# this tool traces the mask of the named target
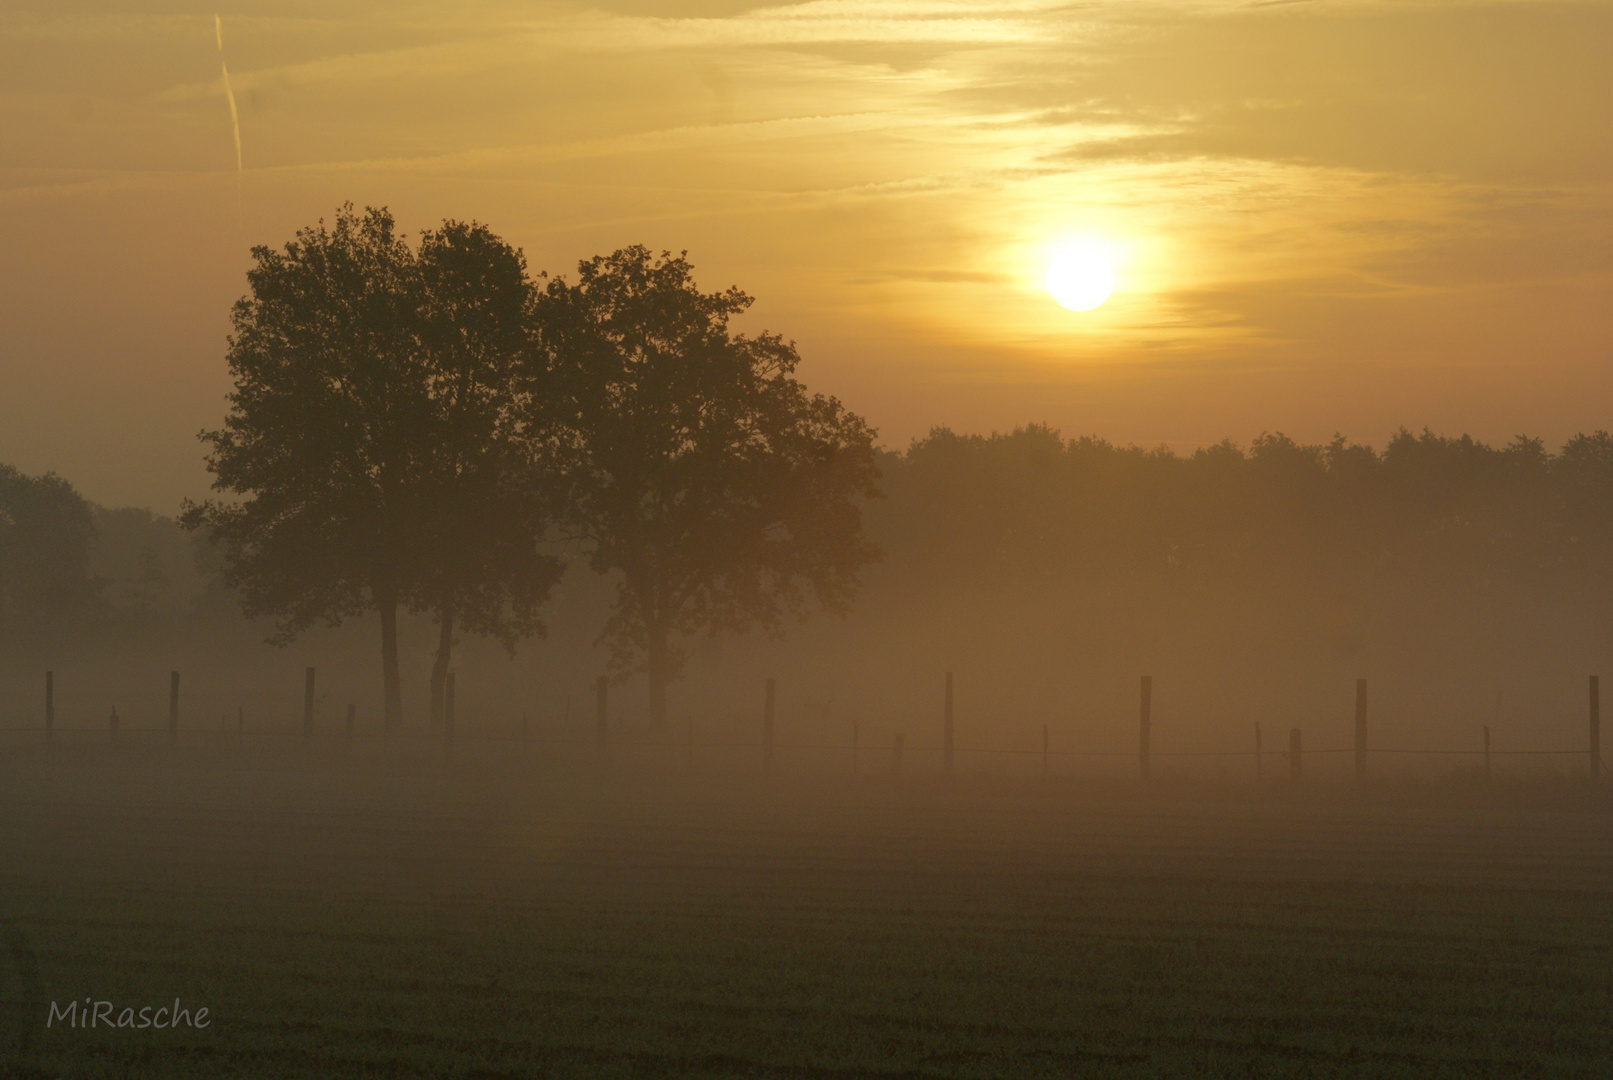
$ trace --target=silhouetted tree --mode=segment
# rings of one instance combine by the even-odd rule
[[[276,617],[275,644],[285,644],[319,620],[334,625],[371,607],[381,616],[385,722],[398,724],[402,711],[397,639],[397,607],[418,575],[416,543],[422,518],[420,448],[430,436],[430,396],[418,346],[416,273],[413,254],[385,210],[368,209],[362,216],[345,206],[331,225],[302,229],[284,251],[255,246],[248,293],[233,307],[228,362],[235,384],[223,428],[203,432],[214,489],[247,497],[241,502],[188,504],[180,519],[187,528],[207,527],[228,552],[227,582],[240,592],[246,614]]]
[[[532,376],[515,365],[529,291],[520,257],[480,226],[451,223],[424,238],[418,255],[396,236],[393,219],[384,208],[357,213],[348,205],[331,225],[302,230],[283,252],[256,246],[247,295],[235,305],[228,358],[235,385],[223,429],[204,432],[215,489],[245,496],[241,502],[188,504],[181,520],[190,529],[206,527],[228,552],[227,582],[240,591],[247,615],[273,615],[279,623],[272,641],[284,644],[318,620],[334,625],[371,607],[380,614],[386,723],[402,722],[396,615],[400,603],[436,612],[450,644],[456,613],[470,628],[512,640],[536,628],[535,609],[557,574],[555,562],[535,549],[541,533],[528,509],[541,494],[515,427],[517,380]]]
[[[411,607],[436,614],[440,638],[431,679],[431,719],[440,721],[456,622],[468,631],[497,639],[512,653],[518,639],[544,631],[537,612],[563,571],[559,560],[539,551],[557,495],[553,461],[556,413],[547,369],[527,347],[533,289],[521,254],[482,225],[450,222],[423,236],[418,254],[421,334],[432,409],[432,436],[426,448],[422,577],[411,594]]]
[[[647,673],[652,723],[665,722],[667,683],[678,676],[684,658],[678,637],[759,627],[776,633],[786,615],[805,617],[810,593],[826,610],[844,612],[858,585],[858,570],[879,554],[862,536],[860,501],[877,494],[871,429],[832,398],[810,394],[792,375],[799,360],[794,346],[775,334],[731,334],[728,321],[752,303],[738,288],[708,295],[697,290],[688,260],[634,246],[581,263],[577,285],[551,280],[538,304],[539,325],[552,363],[565,374],[574,430],[573,518],[590,542],[593,569],[621,574],[614,609],[602,634],[617,667]]]
[[[82,613],[98,599],[99,585],[89,571],[90,547],[96,536],[91,507],[66,480],[53,474],[31,477],[8,465],[0,465],[0,635],[14,639],[24,633],[35,641],[64,626],[73,615]]]

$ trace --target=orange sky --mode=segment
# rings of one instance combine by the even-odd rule
[[[1613,425],[1613,4],[1199,0],[1095,3],[830,0],[763,7],[737,0],[617,0],[601,3],[292,2],[213,5],[11,0],[0,13],[0,461],[64,474],[95,500],[167,510],[207,486],[195,433],[223,415],[223,338],[251,243],[280,243],[342,202],[389,205],[410,230],[450,217],[480,218],[524,248],[534,269],[572,273],[578,259],[631,243],[688,251],[705,288],[738,284],[759,298],[748,324],[796,338],[809,385],[839,395],[897,447],[936,424],[982,431],[1028,422],[1178,449],[1275,430],[1318,442],[1338,431],[1376,444],[1401,425],[1500,440]],[[1080,233],[1113,251],[1118,285],[1108,304],[1082,315],[1057,307],[1040,282],[1054,244]],[[240,175],[220,69],[215,9],[240,119]]]

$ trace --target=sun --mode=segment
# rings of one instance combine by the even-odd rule
[[[1070,311],[1085,312],[1097,308],[1109,298],[1115,286],[1115,276],[1105,252],[1098,243],[1088,240],[1077,240],[1061,246],[1049,264],[1045,279],[1048,292],[1057,303]]]

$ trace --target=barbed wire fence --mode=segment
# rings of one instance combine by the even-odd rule
[[[759,739],[695,738],[694,718],[687,718],[683,737],[627,735],[610,723],[604,679],[595,681],[596,713],[590,735],[585,721],[558,735],[552,727],[534,733],[524,711],[517,729],[466,728],[455,722],[452,693],[441,725],[393,728],[357,723],[355,705],[347,704],[343,721],[320,723],[316,713],[327,697],[316,694],[316,669],[305,672],[302,717],[278,723],[248,725],[246,704],[220,713],[218,722],[182,722],[180,672],[170,672],[166,725],[130,724],[113,708],[105,722],[94,724],[57,722],[55,672],[45,672],[41,722],[0,724],[0,753],[30,745],[52,747],[58,742],[118,744],[124,740],[194,745],[309,745],[339,742],[350,751],[356,741],[451,749],[454,744],[563,748],[590,747],[602,753],[627,750],[695,753],[757,754],[762,769],[772,768],[779,753],[848,754],[855,767],[865,755],[889,754],[887,771],[900,772],[905,755],[940,756],[942,773],[954,773],[958,757],[1040,759],[1045,774],[1053,761],[1135,759],[1140,778],[1149,778],[1155,758],[1171,761],[1253,759],[1258,779],[1266,758],[1287,764],[1293,779],[1301,778],[1305,758],[1354,754],[1358,780],[1367,777],[1367,760],[1374,756],[1481,758],[1488,777],[1494,758],[1586,760],[1586,774],[1594,779],[1610,773],[1600,751],[1599,678],[1588,677],[1587,742],[1579,748],[1498,748],[1491,746],[1491,728],[1484,725],[1482,748],[1371,746],[1367,737],[1366,680],[1358,680],[1354,745],[1303,748],[1301,728],[1290,728],[1287,749],[1264,749],[1260,725],[1256,722],[1254,749],[1177,750],[1153,747],[1152,678],[1141,677],[1136,750],[1053,747],[1047,725],[1041,726],[1041,748],[956,745],[951,672],[947,672],[940,744],[907,743],[907,731],[896,731],[892,742],[879,746],[863,743],[860,721],[850,721],[850,741],[776,741],[774,717],[774,680],[768,679]],[[148,691],[126,698],[133,712],[150,717],[164,702],[158,694]],[[284,712],[285,697],[259,694],[254,702],[254,716]]]

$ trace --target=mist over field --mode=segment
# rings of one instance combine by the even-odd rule
[[[1054,751],[1131,751],[1135,744],[1138,675],[1152,675],[1156,749],[1250,751],[1257,721],[1274,747],[1296,725],[1320,746],[1350,745],[1355,679],[1371,680],[1374,746],[1475,751],[1485,724],[1501,749],[1580,749],[1584,740],[1585,681],[1612,645],[1606,610],[1613,560],[1606,533],[1606,438],[1577,440],[1565,454],[1524,438],[1504,447],[1401,431],[1380,450],[1349,442],[1305,447],[1275,434],[1182,456],[1029,427],[1006,434],[967,437],[943,430],[878,458],[883,496],[863,503],[868,538],[881,550],[850,613],[789,621],[779,635],[702,634],[689,640],[688,671],[672,688],[670,723],[653,731],[641,675],[622,677],[610,689],[610,721],[631,739],[682,742],[692,719],[699,739],[759,746],[765,679],[777,679],[780,743],[850,745],[853,721],[870,747],[903,732],[914,749],[940,747],[944,672],[954,672],[960,747],[1037,751],[1046,724]],[[4,693],[10,725],[39,723],[42,669],[55,668],[59,724],[100,729],[114,704],[130,727],[165,725],[169,669],[182,671],[185,729],[249,728],[290,732],[302,724],[304,667],[318,668],[318,724],[329,734],[354,702],[361,727],[379,727],[378,631],[373,617],[353,617],[338,629],[315,628],[286,648],[263,644],[272,626],[242,619],[213,547],[152,511],[85,507],[94,536],[42,547],[61,560],[59,592],[30,600],[20,588],[9,605]],[[455,663],[462,734],[514,735],[525,713],[534,738],[589,741],[595,728],[594,681],[608,659],[597,643],[616,582],[589,569],[574,543],[555,542],[568,568],[542,614],[545,635],[520,642],[512,658],[498,644],[466,635]],[[435,629],[417,616],[402,629],[406,724],[424,728]],[[1248,772],[1245,762],[1167,763],[1178,773]],[[1472,760],[1385,761],[1384,770],[1472,767]],[[979,755],[965,767],[993,771],[1005,763]]]
[[[91,504],[63,477],[0,471],[0,1042],[17,1077],[819,1077],[1266,1077],[1598,1077],[1613,1030],[1608,940],[1613,816],[1599,745],[1599,681],[1613,573],[1613,438],[1598,430],[1553,446],[1398,431],[1380,446],[1266,434],[1181,455],[1029,426],[985,436],[936,429],[899,450],[877,449],[862,422],[773,370],[747,416],[773,433],[701,453],[724,403],[708,396],[663,456],[613,453],[650,362],[556,454],[571,501],[545,520],[531,463],[559,443],[484,428],[520,452],[442,475],[436,438],[397,440],[408,466],[381,531],[364,496],[388,471],[345,468],[373,451],[399,394],[353,399],[364,370],[298,385],[266,432],[273,468],[332,433],[366,432],[352,456],[310,453],[285,485],[240,483],[237,502],[188,503],[178,516]],[[263,390],[246,376],[210,462],[226,482]],[[766,368],[777,342],[722,335],[709,351]],[[341,409],[370,407],[372,426],[309,421],[332,386]],[[672,566],[698,587],[658,592]]]

